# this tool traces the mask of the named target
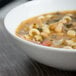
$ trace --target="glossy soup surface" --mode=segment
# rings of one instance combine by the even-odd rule
[[[65,11],[61,12],[49,13],[37,16],[23,21],[21,23],[16,30],[16,35],[23,39],[36,43],[40,45],[51,47],[61,48],[72,49],[76,49],[76,11]]]

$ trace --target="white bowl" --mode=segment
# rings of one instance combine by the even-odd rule
[[[76,70],[76,49],[65,49],[57,48],[49,47],[38,45],[28,41],[24,40],[20,38],[15,35],[15,31],[19,24],[20,23],[24,20],[34,16],[49,12],[63,11],[66,10],[76,10],[76,0],[40,0],[42,1],[38,0],[40,1],[32,1],[22,4],[19,6],[10,11],[5,18],[4,23],[6,28],[10,34],[10,38],[12,35],[12,38],[14,41],[15,42],[24,50],[25,50],[25,51],[28,55],[29,56],[39,62],[47,65],[50,66],[62,69],[71,70]]]

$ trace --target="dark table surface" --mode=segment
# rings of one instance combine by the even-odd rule
[[[5,28],[3,24],[3,20],[1,18],[0,21],[0,76],[76,76],[76,72],[74,71],[64,71],[50,67],[46,66],[35,61],[29,58],[23,50],[18,47],[14,42],[13,44],[12,38],[11,40],[8,36],[7,30],[6,32]]]

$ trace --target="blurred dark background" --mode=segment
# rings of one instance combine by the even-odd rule
[[[4,7],[5,5],[13,1],[16,1],[14,0],[0,0],[0,8]]]
[[[1,8],[10,3],[14,1],[21,1],[19,0],[0,0],[0,8]],[[31,1],[29,0],[25,0],[26,1]],[[22,0],[20,0],[22,1],[24,1]]]
[[[19,5],[28,1],[32,1],[30,0],[0,0],[0,19],[3,19],[10,10],[15,7]]]

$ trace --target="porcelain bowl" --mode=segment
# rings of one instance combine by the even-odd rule
[[[7,30],[10,35],[9,37],[12,38],[15,43],[24,50],[27,55],[33,59],[39,62],[49,66],[61,69],[68,70],[76,70],[76,49],[66,49],[58,48],[48,47],[36,44],[29,41],[24,40],[16,36],[15,33],[16,29],[18,26],[22,21],[35,16],[46,13],[51,12],[61,11],[70,10],[76,10],[76,0],[39,0],[35,1],[31,1],[26,3],[24,3],[12,9],[6,16],[4,20],[4,23]]]

